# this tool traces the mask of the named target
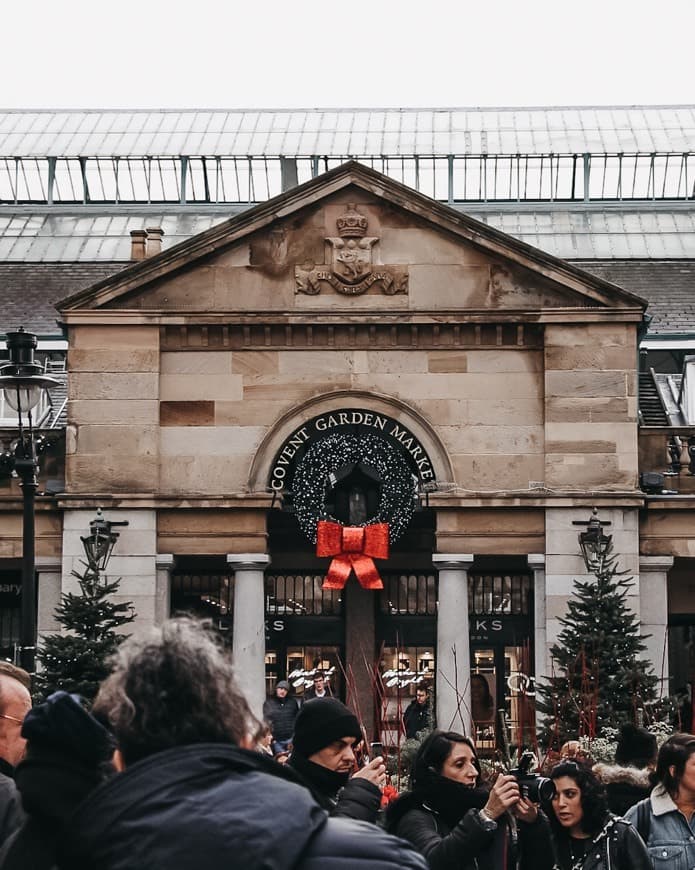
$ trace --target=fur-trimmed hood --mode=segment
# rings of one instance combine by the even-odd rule
[[[648,768],[640,769],[629,766],[621,766],[616,764],[598,763],[593,766],[593,772],[601,781],[604,785],[615,784],[627,785],[645,789],[651,789],[650,772]]]

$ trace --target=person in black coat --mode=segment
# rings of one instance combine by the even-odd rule
[[[299,711],[299,704],[297,700],[289,695],[290,687],[287,681],[282,680],[277,683],[274,696],[267,699],[263,706],[263,716],[270,726],[272,734],[272,752],[276,754],[288,750],[291,744],[294,731],[294,724]]]
[[[522,798],[515,777],[503,774],[499,775],[491,789],[481,786],[481,770],[472,740],[455,732],[433,731],[422,743],[415,758],[411,775],[412,791],[395,800],[387,809],[386,826],[388,831],[412,843],[425,857],[432,870],[552,870],[553,860],[548,821],[535,805]]]
[[[16,768],[16,782],[27,817],[23,825],[6,843],[0,854],[0,869],[5,870],[48,870],[55,865],[57,844],[68,821],[75,810],[94,788],[115,772],[110,762],[115,746],[114,737],[83,706],[79,696],[58,691],[28,713],[22,727],[22,734],[27,740],[26,756]]]
[[[637,831],[625,820],[616,816],[609,811],[604,787],[589,768],[575,761],[564,761],[555,766],[549,774],[557,790],[547,808],[553,837],[557,870],[642,870],[652,870],[652,863],[645,845]]]
[[[333,698],[312,699],[303,704],[296,721],[293,748],[288,764],[301,778],[321,806],[334,816],[340,816],[375,823],[381,802],[381,791],[386,780],[386,768],[380,755],[355,772],[356,759],[355,752],[364,737],[357,719],[343,703]]]
[[[418,733],[431,728],[431,718],[427,690],[423,687],[416,688],[416,696],[405,709],[403,716],[403,721],[405,733],[407,739],[416,739]]]
[[[404,844],[369,824],[329,818],[291,771],[250,748],[258,724],[234,681],[227,653],[219,639],[190,618],[169,620],[144,639],[128,638],[118,650],[114,672],[102,685],[93,710],[108,720],[118,743],[113,762],[121,772],[92,791],[66,822],[56,847],[58,870],[173,870],[226,870],[237,867],[246,870],[341,870],[348,866],[357,870],[425,870],[422,860]]]

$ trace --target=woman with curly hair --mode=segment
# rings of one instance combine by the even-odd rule
[[[563,761],[552,769],[550,776],[555,786],[555,795],[547,807],[555,848],[557,870],[651,870],[652,865],[644,843],[633,827],[625,820],[610,813],[604,787],[590,769],[574,761]]]
[[[412,789],[388,806],[385,825],[389,831],[410,842],[426,859],[431,870],[552,870],[552,850],[548,821],[535,805],[522,797],[515,776],[500,774],[491,788],[482,785],[481,770],[473,742],[468,738],[455,732],[433,731],[422,743],[415,758],[411,775]]]

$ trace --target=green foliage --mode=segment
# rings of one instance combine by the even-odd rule
[[[99,572],[86,564],[83,574],[72,571],[79,583],[80,593],[64,593],[55,612],[57,620],[67,633],[46,636],[37,656],[42,666],[36,677],[36,695],[40,700],[60,689],[81,695],[90,703],[95,697],[99,684],[109,673],[108,660],[127,636],[115,630],[133,621],[135,614],[131,602],[115,603],[111,598],[118,591],[120,580],[110,582],[101,578]]]
[[[637,618],[627,604],[627,595],[633,579],[618,569],[617,558],[613,554],[610,542],[605,556],[594,565],[594,579],[585,581],[574,580],[574,597],[569,601],[567,615],[559,621],[563,627],[551,651],[556,672],[538,686],[537,706],[546,716],[541,736],[547,746],[584,736],[595,738],[607,728],[618,728],[624,721],[637,721],[637,710],[648,710],[656,700],[656,676],[647,672],[651,665],[639,656],[645,649]]]

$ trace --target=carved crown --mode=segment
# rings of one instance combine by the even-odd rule
[[[341,237],[363,237],[366,233],[368,226],[368,221],[366,217],[358,212],[352,204],[348,204],[347,208],[345,213],[337,218],[336,223],[338,232]]]

